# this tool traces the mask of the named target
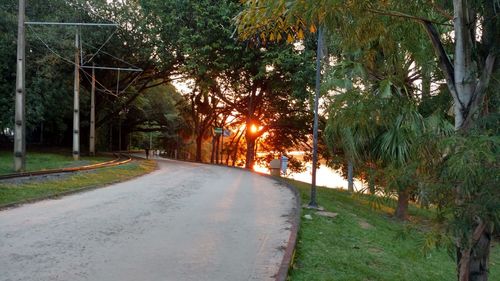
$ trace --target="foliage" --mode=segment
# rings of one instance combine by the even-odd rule
[[[457,202],[448,201],[445,209],[454,218],[449,223],[450,230],[457,238],[457,243],[462,243],[461,247],[471,247],[474,240],[472,236],[477,225],[484,222],[494,229],[500,228],[500,194],[498,190],[499,182],[499,158],[500,138],[496,135],[476,133],[469,136],[453,136],[443,143],[444,150],[449,152],[443,164],[440,180],[445,192],[455,194]]]
[[[303,110],[308,95],[307,88],[311,81],[313,67],[311,51],[300,52],[287,45],[270,45],[263,48],[250,48],[232,37],[231,21],[240,9],[239,1],[143,1],[143,7],[167,26],[160,32],[167,32],[170,28],[179,27],[176,31],[179,35],[178,50],[183,56],[183,64],[179,67],[186,77],[192,79],[195,85],[192,94],[193,112],[199,115],[191,119],[198,139],[207,135],[207,123],[212,126],[221,126],[229,111],[239,123],[244,122],[248,129],[253,125],[261,128],[258,134],[245,133],[247,167],[252,166],[256,138],[266,134],[266,149],[284,151],[283,147],[289,148],[299,143],[307,141],[304,123],[309,119],[307,110]],[[199,107],[201,101],[205,106]]]
[[[276,39],[275,31],[289,33],[299,38],[306,26],[311,24],[325,27],[331,34],[334,56],[338,61],[352,60],[363,65],[366,77],[348,77],[360,79],[351,83],[342,83],[347,89],[361,80],[362,90],[368,94],[379,93],[380,98],[394,91],[407,96],[416,105],[421,103],[426,115],[443,107],[430,105],[429,100],[431,84],[446,80],[447,91],[439,87],[440,92],[446,92],[453,101],[455,128],[461,134],[454,137],[463,140],[450,142],[445,151],[438,149],[439,139],[430,145],[431,149],[417,145],[423,153],[411,156],[410,148],[423,139],[401,124],[406,113],[390,122],[374,147],[379,149],[379,153],[373,153],[382,162],[394,161],[383,174],[395,176],[391,182],[398,186],[411,184],[396,179],[411,177],[417,174],[405,172],[409,166],[423,176],[414,180],[418,186],[428,185],[436,203],[448,205],[455,215],[448,217],[448,222],[455,226],[450,233],[457,243],[457,269],[460,280],[483,280],[487,279],[489,246],[491,239],[491,229],[496,219],[498,206],[484,201],[489,196],[495,199],[499,191],[488,188],[489,184],[497,185],[498,178],[487,177],[479,167],[494,167],[483,169],[488,173],[497,174],[497,150],[492,139],[479,137],[489,133],[473,131],[480,119],[494,112],[492,116],[485,117],[498,122],[498,106],[484,103],[488,94],[495,97],[499,85],[497,80],[500,63],[496,59],[498,54],[500,25],[498,18],[498,1],[386,1],[321,1],[310,6],[303,1],[245,1],[246,8],[237,19],[240,33],[246,40],[256,34],[263,40]],[[352,150],[355,143],[350,129],[332,130],[350,143],[342,148]],[[422,86],[420,96],[412,84],[415,77],[422,77]],[[434,133],[447,131],[447,126],[430,130]],[[445,185],[449,191],[442,194],[437,194]],[[360,149],[373,152],[373,147]],[[483,146],[480,151],[475,149],[475,145]],[[414,30],[418,23],[423,29]],[[485,203],[486,209],[476,207]],[[345,82],[341,76],[336,82]],[[434,50],[434,54],[430,55],[428,50]],[[444,122],[433,122],[440,126]],[[353,158],[352,152],[346,157]],[[380,163],[375,163],[380,170]]]

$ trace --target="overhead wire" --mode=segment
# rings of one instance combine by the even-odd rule
[[[126,61],[111,54],[102,50],[100,52],[105,54],[113,58],[134,68],[140,69],[140,67],[137,67],[137,66]],[[83,42],[83,44],[87,46],[92,48],[96,49],[98,48],[88,43]]]
[[[113,92],[113,91],[109,89],[104,85],[96,79],[95,78],[96,83],[100,85],[103,88],[101,89],[97,89],[101,92],[103,92],[116,97],[119,96]],[[91,82],[92,76],[88,72],[81,68],[79,69],[84,73],[85,77],[90,84]]]
[[[84,73],[87,80],[89,79],[90,74],[88,73],[82,68],[70,59],[66,58],[50,47],[48,43],[43,40],[38,34],[31,26],[32,25],[27,25],[29,29],[33,32],[33,34],[51,53],[65,62],[73,66],[77,66],[79,70]],[[117,81],[117,90],[116,94],[105,86],[100,82],[96,78],[96,83],[103,87],[100,91],[114,96],[118,96],[118,94],[122,93],[132,85],[140,76],[139,74],[123,89],[119,91],[119,81]],[[133,67],[138,68],[136,66],[114,56],[108,53],[101,50],[104,53],[129,65]],[[89,43],[85,45],[90,45]],[[82,40],[79,41],[82,43]],[[119,80],[119,75],[118,78]]]
[[[65,62],[73,66],[77,66],[86,76],[84,76],[88,79],[89,74],[82,68],[78,65],[72,61],[64,57],[51,48],[37,33],[29,24],[28,27],[31,31],[33,31],[34,36],[53,54]],[[115,96],[117,95],[115,94],[100,82],[96,80],[97,83],[104,88],[104,92]]]
[[[31,26],[32,25],[27,25],[30,30],[33,31],[34,35],[49,51],[67,63],[68,63],[71,65],[76,66],[76,64],[71,60],[66,58],[59,54],[50,47],[37,33]]]
[[[92,61],[92,60],[101,50],[111,39],[117,31],[119,29],[115,29],[113,32],[106,40],[97,50],[97,51],[91,56],[92,57],[85,62],[81,64],[83,65]],[[82,39],[81,44],[83,44],[83,40]],[[96,47],[90,46],[91,47],[95,48]]]

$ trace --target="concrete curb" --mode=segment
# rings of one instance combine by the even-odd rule
[[[290,231],[291,231],[281,264],[280,268],[276,276],[275,281],[286,281],[288,276],[289,269],[293,263],[295,254],[295,248],[297,243],[298,233],[300,225],[301,202],[300,195],[297,189],[293,186],[283,180],[284,179],[269,176],[284,185],[288,188],[293,192],[295,196],[296,206],[293,211],[288,221],[292,224]]]

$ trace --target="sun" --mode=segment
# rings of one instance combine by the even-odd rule
[[[250,132],[253,133],[259,132],[258,131],[258,129],[256,125],[252,124],[250,128]]]

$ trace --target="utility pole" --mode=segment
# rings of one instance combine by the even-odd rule
[[[120,112],[119,117],[119,125],[118,132],[119,130],[118,137],[118,151],[121,151],[122,149],[122,115],[121,113],[123,112]]]
[[[222,128],[221,138],[220,149],[220,164],[224,163],[223,162],[223,153],[224,137],[224,128],[222,125],[221,129]]]
[[[80,63],[79,54],[79,37],[78,28],[77,26],[75,37],[75,53],[74,88],[74,105],[73,128],[73,160],[79,160],[80,156],[80,148],[79,131],[80,127],[79,116],[79,79],[80,81],[79,74],[79,69]]]
[[[320,94],[321,72],[321,62],[323,55],[323,32],[322,27],[319,27],[318,30],[317,55],[316,62],[316,83],[315,88],[314,111],[313,138],[313,149],[312,170],[311,193],[310,197],[311,197],[310,201],[308,205],[313,208],[317,208],[318,206],[316,199],[316,174],[318,158],[318,120],[319,98]]]
[[[89,148],[89,152],[91,156],[95,156],[95,81],[95,70],[96,69],[92,68],[92,76],[91,97],[91,102],[90,123],[90,133]]]
[[[14,168],[17,173],[25,170],[26,157],[25,120],[25,27],[24,23],[25,19],[25,0],[19,0],[18,30],[17,47],[16,85],[15,102],[15,124],[14,147]]]

